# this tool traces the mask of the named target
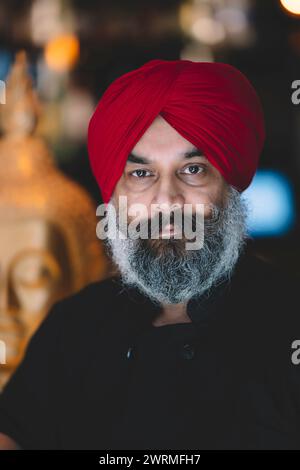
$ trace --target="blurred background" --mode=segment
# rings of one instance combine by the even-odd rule
[[[300,86],[300,1],[293,0],[50,0],[0,0],[0,106],[2,121],[0,141],[0,334],[9,346],[7,353],[8,360],[0,384],[5,381],[19,360],[29,337],[55,300],[77,290],[89,282],[109,276],[110,266],[99,240],[95,241],[93,220],[96,206],[101,203],[101,196],[89,166],[86,144],[87,122],[103,92],[115,78],[155,58],[171,60],[180,58],[198,61],[218,61],[234,65],[250,79],[261,98],[265,114],[267,138],[257,173],[252,184],[244,194],[251,208],[248,224],[254,249],[259,255],[300,278],[300,92],[298,97],[297,90]]]

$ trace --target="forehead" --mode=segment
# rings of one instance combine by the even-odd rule
[[[167,145],[193,145],[178,133],[176,129],[169,124],[162,116],[158,115],[142,136],[135,146],[133,150],[137,151],[145,147],[150,146],[164,147]]]
[[[135,156],[144,158],[150,161],[157,161],[162,155],[167,156],[172,159],[180,159],[184,158],[186,153],[195,151],[198,149],[194,145],[178,133],[162,116],[158,115],[133,148],[131,154]],[[208,161],[205,157],[202,151],[195,152],[198,156],[202,155],[202,159]]]

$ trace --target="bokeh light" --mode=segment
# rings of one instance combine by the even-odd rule
[[[280,2],[284,9],[285,9],[289,12],[295,14],[300,15],[300,1],[298,0],[280,0]]]
[[[56,37],[52,39],[46,44],[45,51],[45,60],[49,68],[59,72],[67,71],[73,67],[77,61],[79,56],[79,42],[76,36],[72,34],[64,34]]]
[[[251,185],[242,195],[246,200],[250,210],[247,224],[250,235],[260,237],[280,236],[284,235],[290,231],[294,224],[295,218],[295,208],[294,197],[291,184],[286,176],[279,171],[271,170],[258,170]]]

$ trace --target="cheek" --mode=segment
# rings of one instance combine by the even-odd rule
[[[120,216],[127,217],[128,221],[135,219],[142,219],[150,217],[151,211],[151,198],[145,197],[145,193],[140,195],[133,195],[127,192],[123,191],[116,191],[113,197],[114,205]],[[125,203],[123,200],[119,200],[119,197],[126,197]]]
[[[222,207],[226,205],[227,195],[228,191],[228,187],[226,183],[222,181],[217,185],[211,196],[212,202],[220,207]]]
[[[209,217],[211,214],[211,205],[216,205],[219,207],[223,205],[223,190],[220,188],[212,188],[208,189],[203,189],[198,191],[192,195],[186,195],[185,204],[192,204],[192,209],[194,213],[198,205],[204,205],[204,217]]]
[[[113,195],[113,199],[117,204],[120,196],[125,196],[130,203],[146,203],[146,199],[150,199],[150,195],[151,191],[144,185],[140,184],[136,185],[137,179],[130,180],[123,174],[114,189]]]
[[[131,219],[135,218],[136,219],[146,219],[149,217],[150,211],[148,204],[144,203],[146,202],[141,199],[143,198],[134,198],[130,197],[132,198],[128,198],[128,203],[127,210],[128,218]]]

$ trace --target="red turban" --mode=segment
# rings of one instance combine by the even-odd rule
[[[104,202],[108,202],[123,172],[128,155],[159,113],[176,131],[198,148],[202,150],[207,159],[218,169],[228,183],[240,191],[245,190],[249,185],[255,173],[265,137],[264,119],[261,105],[255,90],[245,76],[234,67],[224,63],[194,62],[187,60],[151,60],[142,66],[117,78],[107,89],[100,100],[89,123],[88,134],[88,148],[91,167],[100,188]]]

